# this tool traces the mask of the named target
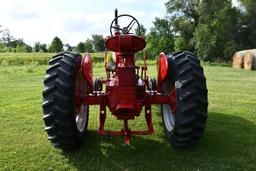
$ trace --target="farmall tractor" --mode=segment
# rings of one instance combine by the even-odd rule
[[[45,125],[45,130],[52,145],[63,150],[72,150],[78,148],[81,144],[86,134],[89,116],[89,107],[92,105],[99,105],[99,122],[98,133],[101,135],[119,135],[123,136],[125,145],[130,143],[131,135],[151,135],[154,131],[151,106],[154,104],[160,104],[163,123],[167,139],[175,148],[187,148],[195,145],[202,135],[206,125],[208,103],[206,81],[199,59],[192,53],[186,51],[166,54],[163,52],[160,53],[157,61],[157,79],[151,78],[147,76],[146,54],[144,50],[144,64],[142,67],[136,66],[135,59],[135,53],[141,51],[146,47],[146,43],[143,37],[135,35],[132,31],[135,24],[140,31],[140,24],[133,16],[125,14],[117,16],[117,10],[115,10],[115,17],[110,26],[110,36],[106,38],[105,43],[106,50],[104,58],[106,78],[93,78],[93,68],[92,57],[87,53],[83,56],[77,53],[71,52],[65,52],[57,54],[49,61],[49,65],[44,82],[43,101],[43,118]],[[104,126],[107,114],[106,111],[107,107],[112,115],[117,119],[123,121],[123,126],[120,131],[109,130],[105,130]],[[128,125],[128,121],[139,117],[143,107],[147,130],[143,131],[138,131],[130,129]],[[125,26],[121,28],[118,21],[125,17],[129,23]],[[113,55],[110,61],[107,52],[112,51]]]

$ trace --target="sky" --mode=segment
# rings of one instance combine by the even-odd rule
[[[12,36],[16,38],[23,38],[24,42],[32,46],[37,41],[44,43],[49,44],[56,35],[65,43],[67,43],[73,46],[80,42],[85,40],[91,37],[91,34],[102,34],[105,36],[109,35],[109,27],[111,22],[114,18],[114,9],[117,8],[120,14],[129,14],[134,16],[142,24],[148,29],[153,26],[152,22],[155,17],[165,17],[166,11],[164,3],[169,0],[71,0],[4,0],[0,0],[0,24],[4,28],[8,28]]]

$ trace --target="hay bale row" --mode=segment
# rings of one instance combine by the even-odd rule
[[[247,70],[256,70],[256,49],[251,49],[253,50],[248,50],[240,51],[236,52],[233,56],[233,68],[235,68],[239,69],[243,68]]]

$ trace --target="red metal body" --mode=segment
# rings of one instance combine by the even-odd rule
[[[125,144],[130,144],[130,135],[148,135],[153,133],[154,131],[152,120],[152,115],[151,108],[152,104],[169,104],[174,111],[176,107],[176,95],[175,91],[171,91],[170,94],[166,95],[161,94],[161,91],[148,91],[149,82],[147,74],[146,55],[144,55],[144,67],[139,67],[135,65],[135,53],[145,48],[146,44],[145,40],[142,37],[131,34],[121,34],[117,31],[113,37],[108,37],[105,42],[105,46],[108,51],[113,51],[115,56],[115,70],[113,71],[106,70],[107,74],[107,78],[100,78],[101,85],[105,85],[105,91],[91,91],[87,96],[82,99],[82,103],[86,105],[100,105],[99,124],[99,128],[98,133],[102,135],[108,134],[113,135],[123,135]],[[84,78],[88,83],[89,90],[92,90],[93,83],[92,80],[92,60],[89,54],[86,54],[83,59],[81,65],[81,72]],[[106,121],[106,107],[108,107],[110,112],[119,120],[123,120],[124,124],[123,128],[119,131],[109,131],[104,129],[105,119]],[[129,128],[128,124],[128,120],[134,119],[134,118],[139,116],[143,108],[144,106],[144,113],[147,126],[147,130],[143,131],[134,131]],[[164,53],[161,53],[159,57],[158,78],[158,90],[161,90],[161,85],[167,73],[168,65]]]
[[[161,88],[164,80],[167,74],[168,70],[168,64],[167,59],[164,53],[162,52],[160,53],[157,63],[158,63],[157,67],[158,65],[158,76],[157,81],[158,89],[156,89],[160,92],[162,91]]]
[[[90,54],[86,53],[82,59],[81,66],[81,72],[84,74],[82,74],[84,78],[87,82],[89,85],[89,87],[92,87],[93,85],[93,63],[92,58]]]

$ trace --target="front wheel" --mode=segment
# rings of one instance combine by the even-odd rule
[[[178,52],[167,56],[168,66],[168,73],[163,83],[163,94],[172,96],[172,98],[175,98],[176,103],[171,105],[167,104],[161,105],[161,110],[162,114],[163,122],[165,129],[166,136],[169,141],[174,147],[181,148],[185,148],[190,147],[197,143],[204,131],[206,123],[207,117],[208,99],[207,95],[208,93],[206,85],[206,79],[203,72],[203,68],[200,66],[200,62],[198,58],[193,54],[189,52]]]

